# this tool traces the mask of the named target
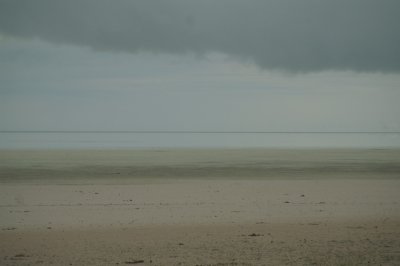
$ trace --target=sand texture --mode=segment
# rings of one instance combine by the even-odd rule
[[[400,150],[392,150],[192,150],[179,150],[132,150],[82,151],[76,150],[30,151],[0,151],[0,265],[260,265],[400,265]]]

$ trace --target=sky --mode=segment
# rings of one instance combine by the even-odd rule
[[[0,130],[40,130],[81,131],[90,130],[252,131],[400,131],[400,2],[396,0],[222,0],[113,0],[0,0]]]

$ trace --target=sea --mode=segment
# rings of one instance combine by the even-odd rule
[[[400,148],[400,132],[232,132],[158,131],[121,131],[117,132],[91,131],[80,132],[50,131],[2,131],[0,135],[0,149],[148,149],[171,148],[289,148]]]

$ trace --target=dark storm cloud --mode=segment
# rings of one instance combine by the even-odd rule
[[[201,54],[208,52],[221,52],[247,60],[252,60],[262,68],[295,71],[345,70],[395,72],[400,71],[400,1],[396,0],[222,0],[116,0],[0,0],[0,34],[21,37],[34,37],[53,42],[88,46],[95,49],[131,52],[146,51],[150,52],[181,53],[191,52]]]

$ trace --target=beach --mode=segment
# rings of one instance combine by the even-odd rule
[[[400,149],[211,149],[85,150],[72,149],[68,150],[0,150],[0,265],[273,265],[399,265],[400,258]]]
[[[0,1],[0,266],[99,266],[122,265],[187,266],[292,265],[312,266],[361,265],[400,266],[400,30],[400,1],[238,0],[199,1],[169,0],[78,0],[62,1],[40,0]]]

